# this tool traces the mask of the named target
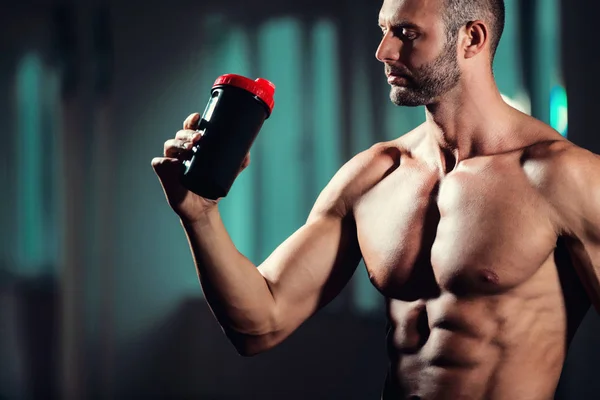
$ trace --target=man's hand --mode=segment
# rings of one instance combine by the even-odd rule
[[[184,168],[183,162],[190,159],[192,155],[192,147],[201,140],[202,134],[196,130],[200,117],[197,112],[187,117],[183,124],[183,129],[177,132],[174,138],[167,140],[164,144],[164,152],[163,157],[157,157],[152,160],[152,165],[160,181],[169,204],[184,222],[194,222],[204,217],[207,212],[216,207],[219,200],[206,199],[186,189],[180,181]],[[239,173],[250,164],[250,156],[248,152]]]

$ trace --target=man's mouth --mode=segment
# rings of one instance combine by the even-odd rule
[[[404,75],[397,74],[393,74],[389,73],[391,74],[387,74],[389,84],[401,86],[406,86],[408,83],[408,78]]]

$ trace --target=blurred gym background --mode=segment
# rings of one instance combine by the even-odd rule
[[[398,108],[390,103],[382,66],[373,56],[381,35],[376,22],[380,1],[361,0],[239,1],[2,0],[0,11],[0,190],[0,399],[131,399],[135,398],[262,399],[379,399],[386,368],[383,303],[361,267],[339,297],[276,349],[253,358],[241,358],[227,341],[204,303],[183,231],[166,202],[149,162],[162,152],[163,142],[180,129],[184,117],[205,107],[214,78],[226,72],[270,79],[277,85],[275,109],[252,148],[252,165],[241,175],[221,207],[227,228],[240,251],[257,264],[303,223],[316,196],[338,168],[353,155],[376,142],[398,137],[424,120],[423,108]],[[509,102],[549,124],[578,144],[600,153],[595,116],[600,86],[597,47],[593,30],[600,4],[577,0],[506,0],[507,22],[494,67],[499,87]],[[596,312],[590,310],[572,344],[556,399],[597,399],[600,393],[595,367],[600,361],[600,325]]]

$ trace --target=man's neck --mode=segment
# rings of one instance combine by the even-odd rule
[[[515,110],[506,104],[492,79],[485,82],[476,84],[466,82],[460,83],[457,87],[434,104],[426,106],[426,122],[428,134],[437,144],[444,154],[445,162],[454,165],[446,165],[445,170],[451,169],[462,160],[485,154],[492,154],[502,151],[511,139],[512,129],[507,128],[514,123]]]

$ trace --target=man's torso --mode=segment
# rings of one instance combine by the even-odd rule
[[[390,367],[383,398],[446,399],[552,399],[562,366],[570,333],[566,322],[570,312],[578,316],[575,327],[589,305],[585,299],[571,306],[565,303],[564,287],[572,287],[580,298],[582,290],[572,268],[567,267],[568,257],[557,263],[557,215],[541,188],[547,176],[545,169],[551,154],[568,144],[560,140],[545,140],[542,134],[528,146],[500,154],[472,158],[462,161],[449,173],[443,173],[430,156],[429,147],[414,132],[412,138],[391,142],[380,148],[398,165],[354,204],[354,212],[361,251],[372,283],[386,298],[389,323],[388,340]]]

